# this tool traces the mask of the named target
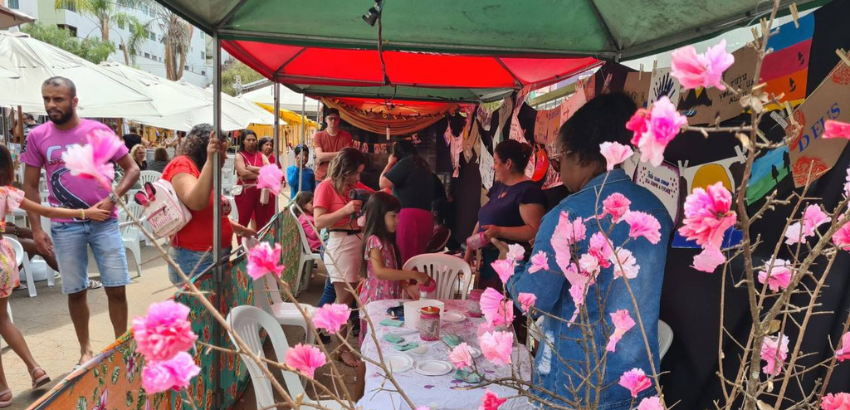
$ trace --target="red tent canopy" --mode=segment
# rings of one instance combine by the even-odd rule
[[[593,58],[529,58],[457,55],[392,51],[385,51],[383,55],[386,66],[386,73],[392,85],[437,88],[473,88],[477,89],[502,88],[520,88],[527,85],[545,86],[590,68],[601,62]],[[286,84],[339,86],[345,87],[384,86],[384,77],[378,52],[374,50],[340,49],[308,47],[234,40],[222,42],[223,48],[232,55],[271,80]]]

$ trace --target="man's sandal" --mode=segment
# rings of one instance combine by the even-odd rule
[[[35,367],[30,373],[32,380],[32,388],[35,389],[43,386],[50,382],[51,380],[49,376],[43,369],[39,367]],[[36,378],[35,373],[40,370],[43,374],[41,377]]]

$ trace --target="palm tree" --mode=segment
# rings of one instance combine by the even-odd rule
[[[119,10],[119,7],[135,8],[143,4],[147,4],[149,0],[55,0],[54,8],[58,9],[63,8],[73,10],[95,18],[94,23],[101,33],[101,40],[108,42],[113,23],[123,27],[129,27],[130,37],[126,39],[118,33],[122,45],[125,62],[128,66],[135,58],[135,51],[149,35],[148,24],[143,24],[134,16]]]
[[[165,59],[166,77],[170,80],[176,81],[182,78],[187,58],[194,27],[171,11],[163,7],[157,5],[155,9],[156,18],[163,33],[163,42],[165,46]]]

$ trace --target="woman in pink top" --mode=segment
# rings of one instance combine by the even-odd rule
[[[235,169],[239,180],[237,184],[242,186],[242,192],[234,197],[238,211],[240,225],[247,226],[252,219],[255,221],[255,228],[258,232],[265,226],[274,214],[274,209],[260,202],[261,190],[256,187],[258,174],[264,163],[264,156],[258,148],[257,136],[253,130],[244,130],[240,150],[235,157]],[[269,199],[273,203],[273,198]]]

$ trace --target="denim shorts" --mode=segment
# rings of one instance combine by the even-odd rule
[[[55,254],[62,280],[62,293],[67,294],[72,294],[80,292],[88,288],[89,284],[88,271],[88,256],[87,247],[91,246],[102,282],[104,287],[120,287],[125,286],[131,282],[129,274],[125,250],[118,223],[116,219],[110,219],[103,222],[88,221],[63,223],[54,221],[51,226],[51,231]]]
[[[206,252],[194,251],[183,248],[172,246],[169,250],[169,255],[177,264],[184,273],[191,278],[195,277],[202,273],[213,265],[213,256],[211,251]],[[183,281],[179,274],[169,264],[168,268],[169,274],[169,278],[172,284],[179,285],[183,283]],[[230,247],[222,249],[222,255],[228,255],[231,251]]]

